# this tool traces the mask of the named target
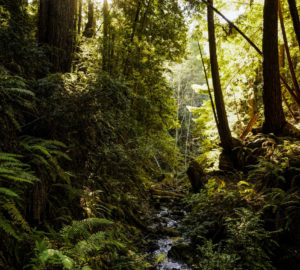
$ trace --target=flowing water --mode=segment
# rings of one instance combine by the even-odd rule
[[[157,240],[157,244],[159,248],[153,252],[154,257],[159,257],[157,256],[164,258],[157,266],[157,270],[173,270],[177,269],[186,270],[192,270],[187,265],[172,258],[168,258],[168,253],[171,249],[173,244],[174,244],[180,241],[184,241],[185,240],[181,237],[177,237],[161,236],[161,238]],[[153,227],[158,226],[164,226],[162,227],[177,229],[180,221],[173,216],[168,208],[162,208],[158,214],[157,213],[157,217],[161,220],[160,224],[153,224]]]

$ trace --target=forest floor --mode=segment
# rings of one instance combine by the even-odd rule
[[[151,204],[154,209],[148,226],[143,245],[148,255],[148,260],[152,265],[149,269],[153,270],[226,269],[253,269],[299,269],[299,240],[300,235],[299,226],[300,202],[299,191],[300,145],[298,139],[269,136],[264,136],[260,134],[253,137],[242,146],[237,152],[241,169],[228,171],[218,170],[205,173],[199,173],[202,183],[200,190],[193,193],[189,193],[186,186],[176,183],[175,179],[166,178],[162,181],[151,186]]]

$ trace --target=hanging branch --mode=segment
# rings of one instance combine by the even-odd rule
[[[205,76],[206,82],[208,89],[210,99],[213,111],[215,121],[218,129],[219,129],[219,122],[217,116],[215,107],[212,96],[209,84],[206,68],[204,62],[203,56],[201,48],[199,41],[198,42],[198,46],[201,58],[202,63]]]
[[[242,35],[245,39],[259,54],[259,55],[263,56],[263,54],[261,50],[253,43],[249,37],[245,34],[232,22],[227,18],[219,11],[213,6],[205,0],[202,0],[203,3],[209,6],[220,16],[226,21],[228,22],[231,27],[235,29],[238,33]],[[284,76],[280,75],[280,79],[283,84],[284,84],[286,88],[289,92],[298,106],[300,107],[300,99],[296,96],[294,92],[283,77]]]
[[[300,23],[299,16],[295,0],[288,0],[290,12],[293,22],[294,28],[298,43],[300,49]]]
[[[281,1],[279,0],[278,3],[278,11],[280,22],[285,49],[289,66],[289,68],[292,80],[297,97],[300,98],[300,91],[299,84],[298,84],[296,76],[292,62],[291,56],[288,44],[286,32],[283,18],[282,14]]]
[[[231,21],[226,17],[212,5],[205,0],[202,0],[202,2],[209,6],[220,16],[226,21],[227,21],[230,26],[231,27],[233,28],[244,37],[253,48],[261,55],[263,55],[262,51],[251,41],[249,37],[245,34]]]

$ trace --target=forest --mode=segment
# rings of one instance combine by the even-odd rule
[[[0,270],[194,270],[300,270],[300,2],[296,0],[19,0],[0,0]]]

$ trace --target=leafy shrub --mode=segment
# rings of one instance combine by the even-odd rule
[[[120,232],[112,221],[105,219],[91,218],[79,221],[73,221],[72,224],[63,228],[58,235],[59,239],[53,240],[46,239],[36,242],[35,254],[31,262],[27,267],[31,267],[34,269],[41,269],[38,267],[56,266],[60,265],[67,269],[82,269],[86,270],[91,269],[142,269],[143,264],[142,259],[132,251],[128,250],[129,247],[126,239],[122,233]],[[61,248],[56,248],[58,243]]]
[[[183,229],[188,237],[191,237],[192,243],[199,252],[195,257],[195,269],[244,269],[276,269],[272,266],[271,259],[272,251],[276,243],[272,238],[273,233],[267,231],[264,226],[263,215],[263,208],[257,206],[262,204],[262,197],[253,190],[250,183],[243,181],[233,184],[226,185],[224,181],[218,181],[211,179],[203,190],[198,194],[192,195],[188,202],[192,212],[186,216],[183,222]]]

